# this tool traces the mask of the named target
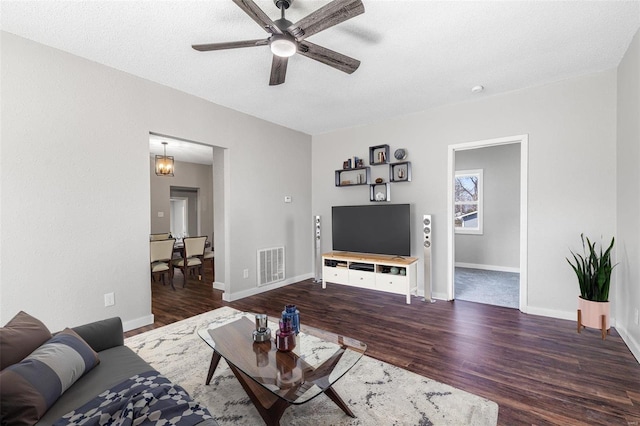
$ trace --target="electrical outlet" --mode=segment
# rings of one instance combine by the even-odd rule
[[[636,325],[640,325],[639,322],[640,320],[639,315],[639,311],[636,307],[635,312],[634,321]]]
[[[113,292],[111,293],[104,294],[104,301],[105,307],[107,307],[115,305],[115,297]]]
[[[243,278],[245,278],[245,279],[249,277],[249,271],[248,269],[244,269],[243,272]]]

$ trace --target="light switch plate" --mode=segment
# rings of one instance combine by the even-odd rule
[[[290,196],[285,196],[284,198],[284,202],[287,203],[291,203],[292,201],[292,197]]]

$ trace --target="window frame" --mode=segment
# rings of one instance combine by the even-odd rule
[[[454,217],[454,232],[457,234],[483,235],[483,201],[484,197],[483,186],[483,169],[473,169],[469,170],[456,170],[455,172],[453,185]],[[461,176],[478,176],[478,200],[474,202],[456,201],[455,189],[456,185],[456,179]],[[455,225],[455,214],[456,206],[461,205],[466,205],[469,204],[477,204],[478,227],[468,228],[459,227]]]

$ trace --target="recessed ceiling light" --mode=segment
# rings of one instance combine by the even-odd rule
[[[471,91],[473,92],[471,93],[479,93],[483,91],[484,90],[484,86],[480,85],[475,85],[477,86],[472,87]]]

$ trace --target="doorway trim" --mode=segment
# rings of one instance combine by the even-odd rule
[[[455,176],[455,152],[509,144],[520,144],[520,247],[519,262],[520,274],[519,307],[520,312],[527,313],[528,307],[528,254],[527,249],[528,243],[528,145],[528,134],[519,135],[450,145],[448,147],[447,222],[448,253],[447,258],[447,300],[454,300],[455,248],[454,207],[453,193]]]

